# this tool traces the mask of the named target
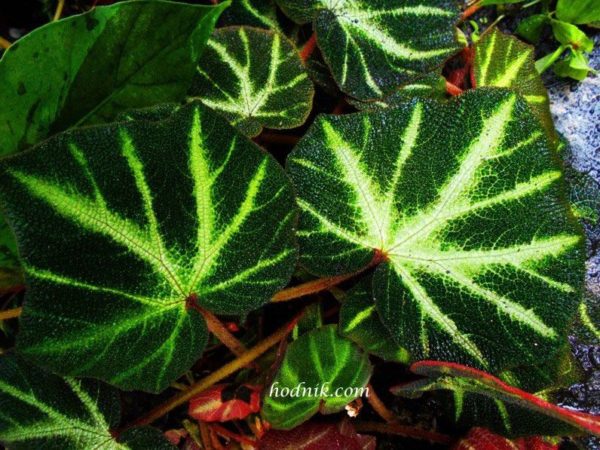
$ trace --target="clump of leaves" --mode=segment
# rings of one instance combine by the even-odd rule
[[[546,91],[535,67],[532,47],[493,29],[467,49],[456,28],[462,15],[454,2],[429,0],[336,2],[327,0],[237,0],[196,6],[156,0],[122,1],[50,23],[11,45],[0,61],[0,201],[8,225],[1,231],[2,345],[0,368],[0,441],[11,449],[42,447],[66,449],[282,448],[374,450],[390,436],[401,446],[416,439],[456,448],[551,446],[565,436],[600,433],[599,418],[556,406],[559,389],[579,381],[581,374],[568,349],[567,336],[578,312],[583,325],[593,324],[583,289],[585,250],[581,221],[594,220],[595,191],[564,183],[578,178],[564,169]],[[560,7],[550,21],[580,22],[582,13]],[[430,400],[446,406],[422,416]]]

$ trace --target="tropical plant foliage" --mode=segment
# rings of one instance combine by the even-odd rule
[[[124,450],[225,448],[374,450],[378,448],[414,448],[413,438],[453,448],[554,448],[564,436],[600,435],[599,417],[559,407],[561,389],[582,381],[583,372],[569,349],[569,333],[591,345],[599,343],[598,299],[584,287],[586,240],[582,232],[599,226],[600,189],[595,180],[564,165],[569,149],[556,132],[533,48],[494,27],[466,38],[466,16],[481,6],[509,3],[518,11],[522,2],[483,0],[461,12],[457,2],[433,0],[208,0],[199,5],[159,0],[135,0],[94,7],[83,1],[45,3],[57,18],[9,46],[0,59],[0,204],[6,222],[0,229],[0,443],[9,449]],[[518,34],[533,37],[547,23],[568,56],[554,66],[577,79],[586,69],[571,61],[591,49],[590,40],[577,25],[595,25],[596,7],[582,0],[569,7],[561,0],[541,17],[519,26]]]

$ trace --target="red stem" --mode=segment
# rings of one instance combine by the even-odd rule
[[[300,57],[302,61],[306,62],[316,48],[317,41],[316,37],[316,33],[313,32],[313,33],[300,52]]]
[[[451,95],[453,96],[457,96],[463,93],[463,90],[454,84],[448,81],[446,81],[446,92]]]

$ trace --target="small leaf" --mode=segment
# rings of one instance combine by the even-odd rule
[[[36,363],[64,375],[100,378],[122,388],[159,392],[189,368],[201,355],[206,339],[206,326],[200,314],[189,305],[194,302],[217,314],[243,315],[269,301],[270,297],[288,282],[296,261],[293,229],[296,215],[291,185],[278,163],[232,128],[222,117],[203,106],[192,103],[162,122],[141,121],[86,128],[65,133],[1,163],[0,192],[10,222],[18,235],[19,249],[26,269],[28,289],[17,344],[18,350]]]
[[[534,53],[533,47],[525,44],[513,36],[507,35],[495,28],[491,33],[487,33],[475,47],[475,56],[473,68],[473,76],[476,87],[491,86],[508,88],[515,91],[524,96],[533,111],[542,122],[549,138],[553,142],[557,142],[557,136],[550,110],[550,104],[548,94],[539,73],[535,68]]]
[[[582,31],[576,26],[569,23],[555,20],[552,20],[551,23],[554,36],[562,45],[569,45],[576,49],[580,49],[585,52],[590,52],[593,50],[594,44],[592,40]]]
[[[188,415],[200,421],[207,422],[222,422],[247,418],[247,416],[260,410],[260,389],[254,386],[244,385],[238,385],[216,385],[191,399],[189,403]]]
[[[277,430],[271,430],[260,440],[259,445],[260,450],[295,450],[299,449],[306,450],[376,450],[376,438],[372,436],[362,435],[357,434],[352,425],[349,421],[344,421],[339,424],[329,424],[313,422],[307,422],[289,431]]]
[[[549,421],[544,429],[537,423],[532,432],[538,434],[554,434],[559,435],[569,433],[559,426],[561,422],[576,430],[600,436],[600,416],[594,416],[565,409],[550,403],[541,398],[516,388],[485,372],[458,364],[434,361],[421,361],[410,366],[412,372],[429,378],[393,388],[394,393],[412,398],[420,396],[422,392],[440,390],[448,390],[454,393],[455,397],[462,399],[468,394],[490,399],[503,404],[505,408],[500,408],[500,415],[505,421],[514,414],[521,419],[520,427],[531,423],[532,414],[546,416]],[[516,434],[529,434],[513,430],[508,425],[505,430],[506,434],[512,436]],[[458,402],[458,409],[462,403]],[[456,414],[461,414],[459,409]]]
[[[208,106],[220,112],[245,134],[252,137],[260,134],[263,126],[276,129],[284,129],[297,127],[303,124],[311,110],[314,88],[299,57],[298,52],[290,41],[282,35],[276,32],[247,27],[228,27],[216,31],[209,42],[208,47],[198,66],[198,74],[190,93],[192,97],[196,97]]]
[[[467,436],[459,441],[451,450],[559,450],[559,445],[551,443],[540,437],[531,437],[513,442],[501,436],[495,434],[483,428],[474,428],[469,431]]]
[[[341,90],[360,100],[380,98],[403,85],[409,84],[443,63],[459,49],[456,39],[455,26],[460,16],[455,2],[447,0],[412,0],[392,5],[387,0],[361,0],[350,2],[334,2],[323,0],[277,0],[284,12],[298,24],[313,21],[319,47]]]
[[[557,16],[560,20],[574,24],[591,24],[600,21],[600,3],[596,0],[558,0],[556,10]]]
[[[410,360],[410,356],[406,350],[400,347],[394,342],[393,338],[382,322],[377,312],[372,296],[372,277],[365,277],[345,295],[340,312],[339,330],[341,335],[353,341],[367,351],[385,360],[406,363]]]
[[[322,277],[364,270],[378,254],[387,258],[374,272],[373,293],[378,313],[398,345],[410,351],[412,361],[432,357],[472,364],[492,370],[539,362],[539,354],[550,356],[562,347],[567,329],[579,303],[584,274],[582,233],[564,203],[561,168],[538,120],[519,96],[501,89],[483,88],[466,92],[448,104],[416,99],[393,110],[337,116],[319,116],[288,158],[287,169],[295,184],[301,213],[299,232],[302,265]]]
[[[566,45],[562,45],[551,53],[543,57],[536,61],[535,65],[536,69],[540,74],[544,72],[554,64],[560,57],[569,47]]]
[[[14,450],[30,450],[36,448],[68,450],[86,450],[94,448],[110,450],[146,450],[150,448],[158,450],[175,449],[163,437],[160,431],[149,427],[135,428],[120,436],[118,443],[111,433],[112,429],[118,425],[120,418],[119,392],[103,384],[92,380],[81,381],[70,378],[63,378],[44,372],[14,356],[1,356],[0,361],[0,402],[2,409],[0,416],[0,442]]]
[[[578,81],[582,81],[587,77],[589,73],[595,70],[589,66],[588,58],[581,52],[572,50],[565,58],[555,64],[553,68],[554,72],[559,76],[564,77],[569,77]]]
[[[220,14],[230,4],[226,2],[214,7],[190,5],[172,2],[143,0],[117,3],[111,6],[94,8],[86,13],[51,23],[28,34],[9,48],[0,62],[0,154],[5,155],[37,143],[50,135],[77,125],[110,121],[121,111],[169,101],[180,101],[191,83],[195,64]]]
[[[329,414],[340,411],[349,403],[360,395],[371,375],[371,367],[367,355],[351,342],[338,336],[334,325],[329,325],[303,335],[289,345],[282,363],[270,387],[266,391],[262,413],[266,420],[276,429],[292,429],[318,412]]]
[[[549,22],[547,14],[534,14],[522,20],[519,24],[516,30],[516,34],[522,37],[528,41],[532,43],[537,44],[539,41],[544,28]]]

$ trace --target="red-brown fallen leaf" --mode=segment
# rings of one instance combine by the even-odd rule
[[[272,430],[266,433],[259,443],[258,450],[375,450],[376,446],[376,438],[372,436],[357,434],[352,425],[349,421],[345,420],[338,424],[327,424],[312,422],[308,422],[288,431],[276,430]]]
[[[559,446],[548,442],[540,437],[536,437],[522,438],[515,441],[511,441],[501,436],[495,434],[483,428],[472,428],[465,438],[461,439],[453,448],[453,450],[558,450]]]
[[[235,386],[233,385],[222,384],[216,385],[190,400],[188,411],[189,416],[198,420],[206,422],[222,422],[247,418],[247,416],[260,410],[260,388],[248,385]]]

